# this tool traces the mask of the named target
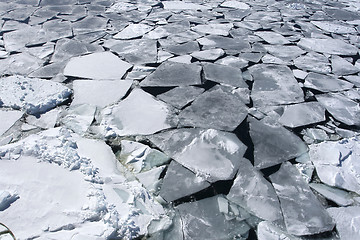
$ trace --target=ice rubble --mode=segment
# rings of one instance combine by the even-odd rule
[[[5,0],[0,3],[0,70],[1,74],[0,105],[0,220],[8,224],[18,238],[57,239],[235,239],[358,239],[359,199],[358,158],[360,62],[359,57],[359,5],[352,1],[224,1],[170,1],[148,0],[135,1],[71,0],[60,1],[50,0]],[[19,222],[18,214],[25,220]]]

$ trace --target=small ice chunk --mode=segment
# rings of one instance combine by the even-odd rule
[[[271,222],[269,221],[263,221],[258,224],[257,229],[257,236],[258,240],[301,240],[301,238],[296,237],[288,233]]]
[[[354,203],[354,201],[351,197],[351,196],[348,192],[322,184],[314,183],[310,183],[309,185],[310,187],[318,192],[326,198],[334,202],[340,206],[346,206],[350,205]]]
[[[255,106],[270,105],[274,105],[296,103],[304,101],[304,97],[303,92],[298,83],[294,77],[291,71],[287,66],[267,64],[258,64],[260,65],[255,65],[249,68],[250,73],[254,79],[254,83],[251,95],[253,101]]]
[[[245,10],[249,9],[250,7],[247,3],[236,1],[230,0],[228,0],[219,5],[222,7],[233,8]]]
[[[172,113],[169,107],[164,103],[155,99],[153,96],[140,89],[134,89],[126,99],[115,105],[105,108],[102,112],[102,119],[100,125],[104,127],[105,134],[114,134],[122,136],[129,135],[139,135],[152,134],[158,131],[177,126],[177,118]]]
[[[280,208],[280,204],[274,189],[272,185],[265,179],[259,171],[254,168],[250,162],[246,159],[242,159],[241,164],[236,177],[232,186],[226,198],[233,202],[242,207],[248,211],[252,214],[262,219],[272,221],[277,221],[282,220],[282,213]]]
[[[159,187],[161,180],[159,180],[162,173],[166,167],[165,165],[158,167],[154,167],[154,168],[149,170],[145,172],[141,172],[136,174],[136,177],[143,186],[151,193],[155,193],[159,191],[160,187]]]
[[[270,179],[274,187],[279,198],[284,218],[284,221],[288,232],[296,236],[311,235],[332,230],[334,226],[333,220],[312,192],[308,185],[302,178],[298,171],[288,162],[282,164],[279,170],[275,174],[270,175]]]
[[[354,27],[348,24],[346,24],[334,21],[312,21],[310,22],[319,28],[327,32],[335,33],[340,34],[351,34],[356,33],[356,31]]]
[[[64,72],[64,76],[70,76],[75,77],[104,80],[117,80],[121,79],[124,75],[132,66],[132,65],[122,60],[118,57],[110,52],[100,52],[83,56],[71,58],[65,67]]]
[[[304,49],[322,53],[324,53],[336,55],[344,55],[346,56],[351,55],[349,56],[356,55],[358,52],[358,48],[339,39],[328,38],[324,39],[316,38],[301,38],[298,44],[298,46],[304,48]]]
[[[248,108],[236,92],[232,92],[222,88],[214,87],[214,89],[207,91],[196,98],[194,102],[180,113],[179,118],[181,126],[189,126],[205,128],[214,128],[220,130],[232,131],[236,129],[246,117]]]
[[[94,119],[94,117],[96,110],[96,106],[91,105],[87,104],[83,104],[79,105],[72,106],[67,110],[66,115],[61,119],[61,123],[68,128],[72,130],[80,135],[84,135],[86,133]]]
[[[230,29],[234,26],[233,25],[232,23],[218,23],[220,24],[214,23],[210,23],[208,24],[200,24],[193,27],[191,29],[194,31],[205,34],[211,34],[215,35],[228,36],[229,34]]]
[[[360,108],[358,103],[350,99],[339,93],[330,93],[326,94],[316,95],[316,98],[319,103],[323,105],[326,109],[335,119],[348,125],[353,125],[360,126]]]
[[[306,162],[304,163],[298,163],[294,165],[297,169],[305,181],[308,183],[312,180],[312,176],[315,168],[313,164],[310,162]],[[297,162],[301,161],[301,159],[297,158],[296,160]],[[306,154],[303,155],[307,155],[307,152]]]
[[[22,109],[28,113],[34,115],[46,112],[65,101],[69,98],[72,92],[70,89],[59,83],[54,82],[40,79],[36,78],[29,78],[17,75],[13,76],[0,78],[0,98],[3,103],[3,107],[11,107],[15,109]]]
[[[43,114],[38,118],[34,116],[30,115],[26,118],[26,122],[32,125],[45,129],[53,128],[57,122],[59,115],[60,110],[58,109],[53,109]]]
[[[338,56],[334,55],[331,58],[332,68],[332,72],[337,75],[339,76],[346,75],[354,74],[360,72],[360,69],[351,63],[344,59]]]
[[[294,128],[311,124],[324,121],[326,120],[325,115],[325,108],[320,104],[316,102],[305,102],[307,103],[302,103],[291,105],[287,105],[285,108],[284,112],[280,118],[279,121],[283,126]]]
[[[246,235],[250,229],[249,225],[244,221],[239,221],[235,219],[227,221],[225,214],[220,212],[219,207],[218,198],[222,196],[213,196],[215,197],[206,198],[195,202],[183,203],[175,208],[180,212],[180,216],[183,224],[184,240],[203,239],[227,239],[231,236],[237,236]]]
[[[127,93],[132,85],[133,81],[129,80],[104,80],[100,81],[94,80],[76,80],[73,82],[74,98],[71,104],[72,106],[80,104],[90,104],[102,108],[108,105],[118,101]]]
[[[189,2],[179,1],[164,1],[166,2],[162,2],[164,9],[169,10],[202,10],[209,9],[209,7],[204,5]]]
[[[266,118],[260,121],[259,121],[254,118],[249,118],[250,130],[250,135],[252,140],[254,144],[254,166],[259,169],[270,167],[291,159],[299,156],[307,152],[307,147],[305,143],[297,136],[282,126],[268,123]]]
[[[0,109],[0,136],[4,134],[8,129],[12,127],[15,123],[17,121],[23,116],[23,112],[19,111],[10,110]]]
[[[186,196],[193,194],[202,190],[210,186],[209,182],[208,182],[201,178],[195,175],[196,174],[175,161],[172,161],[168,168],[162,184],[160,192],[160,196],[164,198],[167,202],[171,202]]]
[[[358,206],[351,206],[347,207],[334,208],[328,208],[327,210],[331,216],[332,216],[336,223],[336,227],[339,233],[341,239],[348,240],[359,239],[360,237],[360,228],[359,230],[360,222],[360,207]]]
[[[182,87],[177,87],[157,96],[157,98],[175,107],[176,108],[180,109],[184,107],[189,103],[193,101],[199,95],[204,92],[204,89],[202,88],[191,86],[184,86]]]
[[[17,194],[11,194],[7,191],[0,191],[0,211],[3,211],[7,209],[12,203],[16,201],[19,197]]]
[[[359,137],[352,138],[338,141],[330,141],[309,145],[310,150],[309,152],[311,160],[315,167],[320,180],[325,184],[355,192],[360,194],[360,167],[359,158],[360,152]]]
[[[151,74],[140,83],[141,87],[146,87],[153,86],[151,87],[160,86],[168,87],[173,86],[180,86],[197,85],[201,84],[200,74],[202,67],[196,64],[188,64],[172,62],[167,61],[163,63]]]
[[[203,67],[204,75],[205,80],[209,80],[211,81],[236,87],[244,88],[248,88],[248,86],[245,82],[242,77],[242,73],[240,69],[234,67],[221,65],[219,64],[208,63],[204,63]]]
[[[168,59],[168,61],[174,62],[187,64],[191,64],[192,56],[188,55],[183,55],[181,56],[173,57]]]
[[[190,54],[193,57],[199,60],[216,60],[225,54],[224,50],[215,48],[215,49],[204,50],[200,51],[196,51]]]
[[[343,80],[341,80],[335,77],[330,75],[326,75],[315,73],[309,73],[305,79],[304,87],[314,89],[323,92],[334,92],[347,90],[352,88],[353,84]]]
[[[112,37],[115,39],[121,39],[125,40],[127,39],[131,39],[143,36],[143,35],[152,30],[153,30],[153,27],[149,25],[140,23],[138,24],[133,24],[131,23],[125,28],[121,31]]]
[[[293,60],[299,56],[307,52],[305,52],[305,51],[300,48],[296,46],[280,45],[264,45],[264,47],[270,54],[283,60],[287,62]]]
[[[298,58],[294,59],[294,64],[296,67],[306,71],[310,71],[320,73],[327,74],[331,72],[330,64],[327,58],[320,54],[314,53],[309,53],[304,56],[299,56]]]
[[[261,37],[262,39],[270,44],[274,44],[272,45],[278,44],[282,45],[291,43],[290,42],[290,41],[285,38],[285,37],[278,33],[270,31],[258,31],[254,33],[257,36]]]

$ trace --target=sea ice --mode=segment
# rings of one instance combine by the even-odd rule
[[[212,61],[216,60],[225,54],[224,50],[220,49],[207,49],[209,50],[196,51],[190,54],[193,57],[199,60],[208,60]]]
[[[316,191],[322,195],[326,198],[334,202],[340,206],[346,206],[350,205],[354,203],[354,201],[349,193],[343,190],[331,187],[324,184],[314,183],[310,183],[309,186]]]
[[[342,23],[341,22],[331,21],[312,21],[310,22],[319,28],[327,32],[335,33],[340,34],[352,34],[356,33],[356,30],[351,25]]]
[[[67,76],[83,78],[103,80],[120,80],[124,75],[132,66],[132,65],[122,60],[111,52],[100,52],[98,53],[94,53],[78,57],[74,57],[70,59],[66,66],[64,70],[64,75]]]
[[[334,55],[331,57],[331,61],[332,71],[333,73],[339,76],[346,75],[354,74],[360,72],[360,69],[351,63],[344,59],[338,56]]]
[[[296,236],[311,235],[332,230],[334,226],[333,220],[312,192],[307,183],[303,180],[301,176],[294,166],[287,162],[282,164],[279,170],[275,174],[270,175],[270,179],[274,187],[279,198],[281,207],[283,214],[287,232]]]
[[[102,108],[108,105],[116,102],[120,100],[129,90],[133,83],[133,81],[127,80],[104,80],[100,81],[94,80],[75,80],[73,83],[74,98],[71,104],[72,106],[80,104],[88,104],[96,106]]]
[[[246,3],[237,1],[230,0],[226,1],[219,5],[222,7],[226,7],[231,8],[241,9],[245,10],[250,8],[250,6]]]
[[[289,105],[285,106],[284,112],[280,118],[279,121],[282,125],[289,127],[294,128],[311,124],[324,121],[326,120],[325,115],[325,108],[320,104],[316,102],[305,102],[307,103],[302,103],[291,105]]]
[[[270,167],[291,159],[299,156],[307,152],[307,147],[305,143],[296,135],[285,128],[279,125],[268,123],[266,118],[260,121],[256,120],[257,119],[251,117],[249,120],[250,130],[250,134],[252,141],[254,145],[254,166],[259,169]]]
[[[309,146],[310,150],[309,152],[311,161],[313,162],[320,180],[325,184],[355,192],[359,194],[360,192],[360,171],[359,156],[360,146],[358,142],[360,138],[354,137],[355,138],[345,139],[338,141],[328,141],[317,144],[313,144]]]
[[[261,37],[262,39],[270,44],[274,44],[272,45],[278,44],[282,45],[291,43],[290,42],[290,41],[285,38],[285,37],[278,33],[269,31],[259,31],[254,33],[256,34],[254,35]]]
[[[301,238],[296,237],[286,232],[285,230],[280,228],[271,222],[269,221],[263,221],[258,224],[257,229],[257,236],[258,240],[300,240]]]
[[[206,128],[212,128],[220,130],[231,131],[235,130],[247,116],[247,107],[244,103],[239,95],[235,92],[231,92],[215,86],[213,90],[207,91],[196,98],[194,102],[183,110],[179,115],[179,122],[181,126],[188,126]]]
[[[14,109],[21,109],[25,111],[30,114],[34,115],[46,112],[67,100],[70,96],[72,92],[70,89],[59,83],[54,82],[35,78],[28,78],[21,76],[17,75],[8,77],[0,78],[0,98],[3,103],[3,107],[10,107]]]
[[[205,80],[209,80],[215,82],[241,88],[248,88],[248,86],[245,82],[242,77],[242,73],[240,69],[233,67],[210,63],[204,63],[203,66],[204,76]]]
[[[311,71],[313,72],[327,74],[331,72],[330,64],[327,58],[324,56],[320,54],[314,53],[309,53],[304,56],[299,56],[298,58],[294,59],[294,64],[296,67],[301,69],[305,71]]]
[[[79,105],[71,106],[66,112],[64,117],[62,117],[61,122],[64,126],[72,130],[80,135],[84,135],[86,133],[94,119],[94,117],[96,110],[96,106],[86,104],[83,104]]]
[[[17,121],[23,116],[23,112],[19,111],[10,110],[0,109],[0,136],[5,133],[8,129],[12,127],[15,123]]]
[[[343,80],[341,80],[335,77],[330,75],[326,75],[315,73],[309,73],[305,79],[304,87],[305,87],[317,90],[323,92],[334,92],[347,90],[352,88],[353,84]]]
[[[162,94],[157,95],[157,98],[173,106],[178,109],[181,109],[191,102],[197,97],[204,92],[204,89],[202,88],[197,87],[193,86],[185,86],[181,87],[177,87],[170,90]]]
[[[211,23],[207,24],[203,24],[197,25],[191,28],[194,31],[205,34],[211,34],[216,35],[225,36],[229,35],[229,32],[233,25],[232,23],[226,23],[220,24],[214,23]]]
[[[172,62],[167,61],[163,63],[151,74],[140,83],[141,87],[146,87],[165,86],[163,87],[177,86],[200,85],[201,83],[200,73],[202,68],[196,64],[188,64]]]
[[[135,38],[140,37],[146,33],[154,29],[153,28],[153,27],[149,25],[140,23],[138,24],[130,24],[120,32],[113,36],[114,39],[123,39],[121,40],[131,39]]]
[[[267,64],[258,64],[260,65],[255,65],[249,68],[249,70],[254,79],[254,83],[251,95],[253,101],[255,106],[274,105],[296,103],[304,101],[303,92],[293,75],[290,69],[286,66]]]
[[[298,46],[303,48],[307,50],[323,53],[329,54],[340,55],[356,55],[358,52],[358,48],[354,46],[339,39],[334,39],[330,38],[326,39],[314,38],[301,38],[300,42],[299,40]]]
[[[203,10],[208,9],[210,8],[204,5],[189,2],[179,1],[164,1],[166,2],[162,2],[164,9],[169,10]]]
[[[360,215],[360,207],[358,206],[348,206],[350,207],[346,207],[334,208],[336,207],[328,208],[327,210],[331,216],[332,216],[336,223],[336,227],[339,233],[341,239],[346,240],[351,240],[360,238],[360,231],[359,227]]]
[[[113,136],[120,135],[118,136],[133,135],[141,135],[152,134],[158,131],[177,126],[177,118],[172,113],[170,108],[164,103],[155,99],[153,96],[140,89],[134,89],[129,96],[117,104],[108,107],[103,110],[101,114],[102,118],[100,126],[104,128],[104,134],[107,136]]]
[[[282,221],[282,213],[280,208],[280,204],[278,198],[272,185],[264,178],[260,172],[253,167],[251,163],[247,159],[243,159],[233,184],[227,196],[228,200],[235,203],[248,211],[252,214],[262,219],[272,221]]]

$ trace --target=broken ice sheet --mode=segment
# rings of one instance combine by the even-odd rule
[[[175,161],[172,161],[168,168],[162,184],[160,192],[160,196],[168,202],[170,202],[195,193],[200,191],[210,186],[210,184],[202,178],[197,176],[191,171]]]
[[[317,101],[324,106],[329,113],[337,120],[348,125],[353,125],[360,126],[360,108],[358,103],[348,98],[340,93],[329,93],[327,94],[316,95]]]
[[[296,237],[286,232],[286,230],[280,228],[271,222],[269,221],[263,221],[258,224],[257,229],[257,236],[258,240],[301,240],[301,238]]]
[[[291,234],[298,236],[311,235],[333,230],[334,224],[332,219],[321,204],[317,199],[294,166],[287,162],[282,164],[279,170],[275,174],[270,175],[270,179],[274,187],[279,198],[287,231]]]
[[[235,203],[248,211],[252,214],[262,219],[271,221],[275,221],[282,222],[282,213],[280,208],[280,204],[274,189],[272,185],[264,178],[260,172],[253,167],[249,160],[245,159],[242,159],[239,169],[233,184],[227,196],[228,200]]]
[[[325,184],[355,192],[360,194],[360,167],[359,160],[360,152],[359,137],[355,137],[353,138],[345,139],[338,141],[328,141],[317,144],[313,144],[309,145],[310,150],[309,152],[311,161],[313,162],[320,180]]]
[[[322,195],[326,198],[334,202],[340,206],[346,206],[350,205],[354,203],[354,201],[349,193],[343,190],[331,187],[324,184],[314,183],[310,183],[310,187],[321,194]]]
[[[305,71],[311,71],[313,72],[327,74],[331,72],[330,64],[327,58],[323,55],[315,53],[310,52],[304,56],[299,56],[298,58],[294,59],[294,64],[296,67]]]
[[[141,143],[125,140],[121,140],[121,151],[119,155],[120,161],[131,171],[136,173],[148,171],[154,168],[165,164],[170,161],[170,158],[163,153],[158,150],[151,148],[148,146]]]
[[[254,166],[259,169],[270,167],[299,156],[303,154],[308,151],[306,144],[296,135],[280,125],[276,125],[272,123],[268,123],[266,118],[260,121],[259,121],[254,118],[250,117],[249,120],[250,130],[250,134],[252,141],[254,145]]]
[[[103,80],[117,80],[121,79],[124,75],[132,66],[132,65],[122,60],[114,54],[110,52],[101,52],[97,53],[93,53],[85,56],[75,57],[71,58],[67,64],[64,69],[64,75],[74,77]]]
[[[153,27],[146,24],[138,23],[140,24],[133,24],[131,23],[125,28],[121,31],[112,37],[115,39],[121,39],[123,40],[137,38],[142,36],[153,29]]]
[[[164,103],[155,99],[153,96],[140,89],[134,89],[129,96],[117,104],[106,108],[101,112],[102,119],[100,125],[104,131],[104,135],[109,137],[111,136],[115,137],[117,135],[121,136],[130,135],[141,135],[152,134],[158,131],[177,126],[177,117],[173,114],[171,109]]]
[[[315,73],[309,73],[305,79],[304,87],[314,89],[323,92],[334,92],[347,90],[352,88],[353,84],[343,80],[341,80],[331,75],[326,75]]]
[[[337,55],[346,55],[344,56],[352,55],[356,55],[358,52],[358,48],[354,46],[339,39],[335,39],[329,38],[325,39],[315,38],[303,38],[299,41],[298,46],[307,50],[309,50],[317,52],[330,54]]]
[[[176,161],[195,173],[198,176],[210,182],[215,182],[221,180],[228,180],[233,178],[241,162],[239,159],[241,159],[247,147],[232,133],[223,132],[212,129],[202,131],[187,145],[177,154],[173,157]]]
[[[338,56],[334,55],[331,57],[331,61],[332,71],[333,73],[339,76],[346,75],[354,74],[360,72],[360,68],[359,68],[355,66],[350,62]]]
[[[17,121],[23,116],[23,112],[19,111],[9,110],[4,109],[0,109],[0,136],[6,132],[10,127],[14,125],[16,121]],[[0,101],[0,106],[1,104],[1,99]]]
[[[198,96],[193,103],[182,111],[179,115],[179,122],[181,126],[189,126],[205,128],[212,128],[220,130],[231,131],[235,130],[237,127],[246,118],[248,109],[239,95],[235,91],[231,91],[220,87],[215,87]]]
[[[8,57],[5,59],[0,59],[0,72],[4,75],[17,75],[15,74],[24,75],[28,75],[34,71],[40,68],[44,62],[44,60],[42,60],[26,52],[22,52],[22,53],[13,54]]]
[[[143,80],[140,84],[143,87],[153,87],[158,86],[165,87],[178,86],[201,85],[201,79],[200,74],[202,67],[196,64],[188,64],[172,62],[167,61],[163,63],[158,67],[157,67],[155,71]]]
[[[205,89],[201,88],[192,86],[185,86],[181,87],[177,87],[157,96],[157,98],[175,107],[176,108],[181,109],[191,102],[198,96],[205,91],[203,90]]]
[[[164,5],[164,9],[169,10],[201,10],[208,9],[210,8],[204,5],[189,2],[179,1],[165,1],[161,3]]]
[[[221,4],[220,5],[221,7],[225,7],[232,8],[241,9],[245,10],[250,8],[250,6],[246,3],[237,1],[227,0],[229,1],[225,1]]]
[[[61,123],[68,128],[72,130],[80,135],[84,135],[87,131],[94,119],[94,117],[96,110],[96,106],[86,104],[82,104],[82,105],[71,106],[66,112],[64,117],[61,119]]]
[[[156,63],[157,61],[157,43],[155,40],[139,39],[140,40],[117,41],[114,45],[110,46],[110,49],[118,54],[130,63],[135,64],[139,64]]]
[[[10,107],[16,109],[21,109],[25,111],[29,114],[33,114],[34,115],[46,112],[67,100],[70,96],[72,92],[70,89],[59,83],[54,82],[46,80],[35,78],[28,78],[18,75],[13,76],[0,78],[0,98],[3,103],[3,107]]]
[[[289,61],[293,60],[299,56],[305,53],[305,51],[300,48],[296,46],[291,46],[285,45],[287,46],[281,45],[263,45],[266,50],[272,55],[281,59],[285,61]]]
[[[191,28],[192,30],[200,33],[218,35],[225,36],[229,35],[229,32],[233,25],[232,23],[222,23],[224,24],[216,23],[210,23],[203,25],[204,24],[197,25]]]
[[[360,238],[359,220],[360,218],[360,207],[358,206],[348,206],[350,207],[346,207],[334,208],[336,207],[328,208],[327,210],[331,216],[332,216],[336,223],[336,227],[341,239],[348,240],[356,239]]]
[[[210,63],[204,63],[203,66],[204,76],[205,80],[209,80],[215,82],[228,85],[235,87],[246,88],[248,88],[248,86],[245,82],[242,77],[242,73],[240,69],[233,67]]]
[[[185,43],[173,45],[172,44],[168,45],[164,45],[163,48],[166,51],[176,55],[181,55],[188,54],[194,52],[196,52],[200,50],[198,43],[195,41],[191,41]],[[220,51],[215,51],[214,55],[215,54]],[[217,54],[218,56],[220,53]]]
[[[106,27],[108,19],[100,16],[86,16],[86,17],[78,21],[75,21],[72,25],[73,31],[75,35],[77,35],[87,33],[94,32],[95,29],[97,31],[102,30],[106,30]]]
[[[225,54],[224,50],[220,49],[207,49],[209,50],[196,51],[190,54],[193,57],[199,60],[203,60],[212,61],[216,60]]]
[[[249,68],[250,73],[254,79],[254,83],[251,95],[253,101],[255,106],[274,105],[296,103],[304,101],[303,91],[298,84],[292,73],[290,69],[286,66],[267,64],[258,64],[260,65],[255,65]]]
[[[218,199],[222,196],[213,196],[215,197],[206,198],[195,202],[183,203],[175,208],[180,212],[180,216],[183,224],[184,240],[203,239],[227,239],[231,236],[239,236],[244,235],[245,238],[250,229],[249,225],[244,221],[239,221],[235,219],[231,220],[226,220],[224,213],[220,212],[220,208]]]
[[[291,43],[285,38],[285,37],[278,33],[269,31],[257,31],[259,32],[255,32],[254,34],[260,37],[264,40],[270,44],[278,44],[282,45]]]
[[[285,108],[284,112],[280,118],[279,121],[282,125],[289,127],[294,128],[301,126],[303,126],[315,123],[325,121],[325,108],[320,104],[316,102],[307,102],[305,103],[298,103],[300,104],[289,105],[285,106]]]
[[[356,31],[352,25],[347,24],[339,22],[333,21],[312,21],[310,22],[319,28],[328,32],[336,33],[341,34],[352,33],[356,33]]]
[[[132,85],[133,81],[125,80],[103,80],[99,81],[95,80],[76,80],[73,82],[74,98],[71,104],[72,106],[80,104],[90,104],[102,108],[108,105],[118,101],[127,93]]]
[[[248,41],[247,41],[242,38],[231,38],[222,36],[212,35],[208,35],[202,38],[198,38],[197,41],[203,46],[202,50],[216,48],[220,48],[225,50],[229,50],[239,52],[245,49],[250,49],[250,45]]]

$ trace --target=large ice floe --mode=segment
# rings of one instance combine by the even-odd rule
[[[204,0],[61,0],[1,0],[0,5],[0,239],[39,240],[119,239],[124,240],[316,240],[358,240],[360,235],[360,6],[357,0]]]

